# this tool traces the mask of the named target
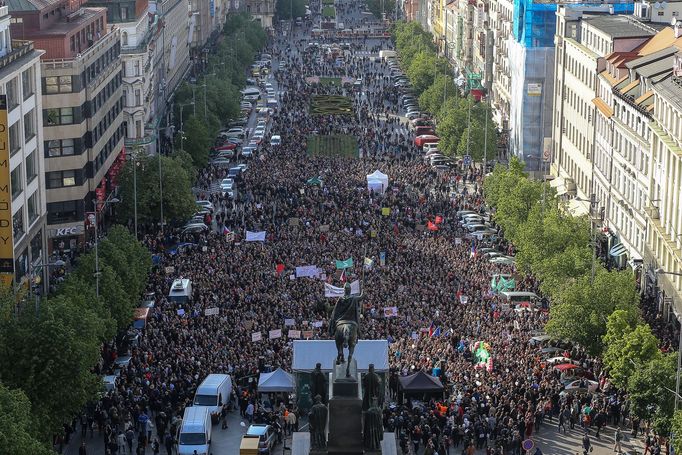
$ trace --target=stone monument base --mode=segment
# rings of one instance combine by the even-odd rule
[[[329,431],[327,449],[327,454],[351,455],[363,453],[362,420],[362,401],[360,398],[342,397],[333,397],[329,402]]]

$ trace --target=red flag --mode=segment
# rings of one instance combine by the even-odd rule
[[[427,229],[431,231],[437,231],[438,229],[437,225],[430,221],[428,221],[427,225]]]
[[[436,216],[435,219],[435,224],[440,224],[444,221],[443,220],[442,216]]]
[[[284,270],[285,267],[283,263],[282,265],[281,263],[276,265],[276,273],[277,275],[281,274]]]

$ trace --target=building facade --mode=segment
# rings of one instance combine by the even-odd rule
[[[12,32],[19,30],[47,51],[42,57],[41,75],[42,99],[42,121],[47,208],[48,250],[73,250],[82,247],[84,230],[93,222],[101,223],[106,210],[112,209],[103,203],[115,194],[118,174],[125,160],[124,142],[125,128],[123,111],[120,30],[108,28],[105,8],[85,7],[82,3],[64,0],[49,4],[32,0],[10,2],[9,8],[22,22],[12,23]]]
[[[42,101],[40,95],[41,74],[40,59],[43,52],[35,49],[30,41],[11,40],[9,6],[0,6],[0,92],[5,96],[6,114],[7,148],[0,153],[5,153],[8,158],[8,166],[0,166],[0,176],[5,182],[0,193],[0,199],[7,204],[0,204],[0,216],[4,222],[1,228],[0,243],[0,276],[3,282],[19,284],[32,273],[37,272],[37,267],[46,262],[46,202],[43,148],[42,113]]]
[[[263,28],[273,28],[273,21],[275,13],[275,0],[245,0],[245,7],[247,12],[253,16],[254,20],[258,21]]]

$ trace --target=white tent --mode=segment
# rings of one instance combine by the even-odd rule
[[[270,373],[261,373],[258,382],[258,393],[277,392],[290,392],[294,391],[294,381],[293,376],[280,368]]]
[[[334,362],[337,356],[337,352],[334,340],[294,340],[293,345],[293,353],[292,370],[295,372],[309,372],[314,370],[316,363],[320,362],[322,371],[331,371],[334,366]],[[388,357],[388,342],[385,340],[358,340],[353,357],[357,362],[358,371],[367,372],[369,364],[374,364],[377,372],[385,372],[389,370]]]
[[[388,176],[380,171],[376,170],[371,174],[367,175],[367,180],[368,190],[372,190],[383,193],[388,187]]]

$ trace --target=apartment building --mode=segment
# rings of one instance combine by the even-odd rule
[[[102,222],[105,206],[103,202],[115,194],[117,177],[125,160],[124,142],[125,128],[123,111],[120,33],[118,29],[107,30],[106,8],[86,7],[80,1],[60,0],[49,3],[38,0],[10,0],[9,8],[16,20],[12,25],[12,32],[34,40],[35,46],[46,50],[41,59],[42,117],[38,126],[42,125],[47,207],[48,249],[70,250],[80,247],[87,222]]]
[[[504,134],[508,134],[509,126],[509,121],[511,97],[511,68],[508,56],[510,43],[513,38],[512,30],[514,3],[509,0],[491,0],[490,5],[490,28],[492,35],[492,55],[490,59],[492,63],[492,81],[490,97],[494,119]]]
[[[173,109],[170,109],[174,92],[190,69],[190,36],[189,32],[191,11],[187,2],[180,0],[165,0],[163,1],[149,1],[150,12],[158,17],[160,32],[155,49],[152,65],[153,71],[156,73],[154,77],[157,82],[154,92],[155,99],[154,104],[157,118],[164,117],[163,124],[172,124],[170,117]]]
[[[652,85],[653,101],[652,117],[649,123],[651,134],[651,154],[648,207],[646,211],[647,216],[646,242],[644,250],[645,272],[643,276],[644,287],[649,295],[655,297],[663,314],[674,314],[679,321],[682,314],[682,277],[666,272],[682,273],[682,95],[682,52],[675,55],[672,75]],[[680,33],[679,27],[675,30],[678,37]]]
[[[125,145],[128,150],[144,147],[149,152],[154,150],[156,134],[154,92],[156,85],[155,73],[152,68],[155,47],[159,31],[158,17],[149,14],[149,0],[90,0],[87,6],[107,8],[107,26],[112,30],[119,30],[123,84],[122,93],[123,100],[124,120],[126,128]]]
[[[42,103],[40,95],[40,85],[41,77],[40,58],[44,51],[35,50],[32,42],[11,39],[9,6],[0,6],[0,94],[0,121],[3,133],[2,141],[6,146],[0,149],[1,161],[6,164],[0,167],[0,177],[3,183],[0,190],[0,248],[0,281],[6,284],[19,284],[40,265],[46,262],[46,201],[43,151],[42,114]]]
[[[254,20],[258,21],[263,28],[272,28],[275,11],[275,0],[245,0],[246,11],[253,16]]]

